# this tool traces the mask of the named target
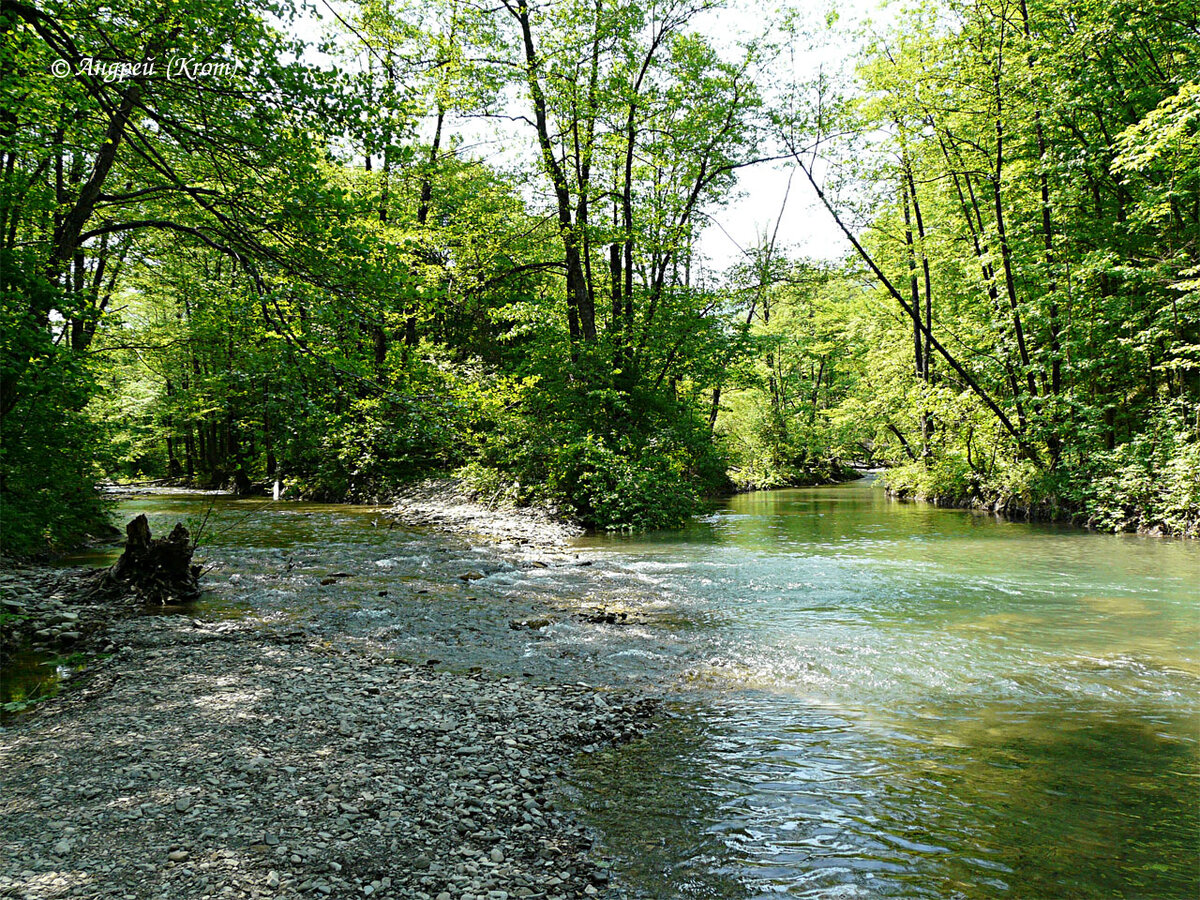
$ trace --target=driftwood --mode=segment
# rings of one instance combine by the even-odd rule
[[[200,595],[199,581],[200,567],[191,563],[194,549],[188,530],[179,522],[167,538],[152,539],[146,515],[139,515],[128,524],[126,547],[120,558],[100,578],[96,588],[98,592],[111,595],[131,595],[151,604],[175,604],[195,601]]]

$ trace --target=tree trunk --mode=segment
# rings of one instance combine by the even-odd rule
[[[95,588],[97,592],[114,596],[132,595],[149,604],[175,604],[195,601],[200,595],[199,583],[200,567],[192,564],[193,548],[188,530],[178,523],[167,538],[153,539],[145,515],[140,515],[128,523],[126,548],[116,563],[102,574]]]

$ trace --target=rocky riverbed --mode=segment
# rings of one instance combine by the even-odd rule
[[[96,640],[112,621],[141,611],[141,605],[135,598],[101,597],[93,592],[98,573],[96,569],[35,566],[0,568],[0,666],[18,648],[35,648],[67,654],[91,638],[95,648],[108,646]]]
[[[329,637],[261,620],[205,621],[182,614],[105,618],[80,592],[81,573],[19,570],[0,584],[23,604],[22,633],[57,618],[77,631],[67,641],[90,652],[108,650],[71,689],[0,727],[0,897],[387,897],[426,900],[490,900],[622,896],[590,854],[591,840],[579,824],[554,806],[558,779],[574,754],[634,738],[647,727],[656,703],[643,697],[398,662],[366,639]],[[45,640],[63,644],[63,631],[49,631]]]
[[[407,526],[432,527],[440,531],[488,538],[517,544],[545,547],[561,547],[569,540],[584,533],[584,529],[551,509],[506,506],[489,503],[477,496],[460,479],[433,479],[406,487],[395,496],[388,514]]]

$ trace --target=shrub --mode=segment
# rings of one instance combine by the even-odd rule
[[[562,447],[553,463],[553,484],[577,511],[586,525],[613,530],[652,530],[680,525],[696,511],[698,500],[695,481],[688,477],[688,454],[681,448],[656,438],[639,449],[624,439],[616,450],[590,433],[582,440]]]
[[[1150,428],[1113,450],[1095,454],[1073,487],[1075,494],[1086,507],[1090,524],[1105,530],[1122,531],[1145,530],[1195,536],[1200,535],[1200,436],[1187,427],[1183,410],[1164,406],[1156,411]]]

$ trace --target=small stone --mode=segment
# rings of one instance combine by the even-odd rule
[[[279,887],[280,883],[280,879],[278,873],[273,870],[268,873],[266,884],[268,887],[274,889]]]
[[[175,862],[181,862],[187,860],[189,856],[189,852],[185,850],[176,850],[171,852],[167,855],[169,860]]]
[[[68,839],[64,838],[54,844],[53,849],[54,854],[61,856],[67,854],[73,848],[71,843]]]
[[[425,854],[419,854],[414,860],[412,864],[414,869],[423,871],[430,869],[431,861]]]
[[[498,847],[491,849],[489,856],[494,863],[502,863],[504,860],[504,855],[502,850]]]
[[[192,805],[192,800],[188,797],[181,797],[175,801],[174,807],[177,812],[186,812]]]
[[[275,846],[279,844],[280,840],[278,836],[272,833],[265,833],[263,839],[263,843],[269,846]]]

